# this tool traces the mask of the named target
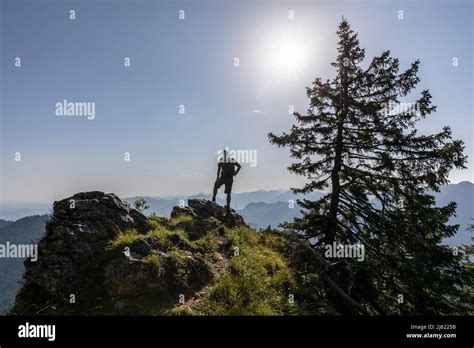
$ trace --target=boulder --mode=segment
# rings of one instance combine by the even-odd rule
[[[219,223],[232,228],[241,225],[246,225],[244,219],[232,209],[228,213],[225,207],[220,206],[214,202],[202,199],[188,199],[188,207],[181,207],[175,206],[171,213],[171,218],[183,215],[188,215],[196,218],[199,220],[208,222],[212,225],[218,225]],[[216,220],[217,224],[212,221]]]
[[[43,301],[57,303],[68,301],[71,293],[79,297],[82,289],[96,286],[95,281],[91,275],[100,272],[105,247],[118,233],[133,228],[143,234],[148,228],[147,218],[138,211],[131,209],[114,194],[95,191],[78,193],[60,201],[54,202],[52,216],[46,227],[46,233],[39,245],[39,256],[37,262],[25,261],[24,284],[16,298],[16,309],[24,313],[35,313],[36,308],[29,307],[31,293],[43,294],[37,302]]]

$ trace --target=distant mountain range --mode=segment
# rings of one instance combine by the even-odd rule
[[[9,225],[14,222],[0,219],[0,229]]]
[[[456,216],[450,219],[450,224],[460,224],[459,232],[453,237],[446,239],[445,243],[453,246],[463,244],[472,244],[472,232],[467,230],[470,225],[474,223],[474,184],[466,181],[455,184],[445,185],[439,192],[432,193],[436,198],[438,206],[443,206],[453,201],[457,203]],[[277,227],[281,222],[294,220],[293,218],[302,216],[297,204],[292,209],[287,200],[286,202],[282,202],[268,203],[264,202],[254,203],[250,203],[243,209],[239,211],[246,221],[258,228],[264,228],[268,226]],[[291,192],[287,192],[287,198],[292,199]]]
[[[0,220],[0,244],[5,246],[8,241],[11,244],[34,244],[38,242],[44,234],[46,223],[49,217],[46,215],[36,215],[22,218],[14,222],[10,221]],[[23,262],[26,260],[22,258],[0,258],[0,288],[0,314],[8,309],[13,302],[15,296],[20,284],[19,285],[24,268]]]
[[[467,181],[456,184],[446,185],[441,188],[440,192],[434,194],[437,200],[437,206],[443,206],[453,201],[457,203],[456,216],[450,219],[450,224],[459,224],[460,226],[458,233],[445,241],[449,245],[472,244],[472,239],[473,233],[468,230],[469,226],[474,224],[474,184]]]
[[[265,228],[269,225],[276,229],[281,222],[294,220],[293,218],[301,216],[296,200],[304,198],[304,195],[295,195],[289,190],[262,190],[232,194],[232,207],[236,210],[252,225],[256,228]],[[470,233],[465,231],[469,224],[474,223],[471,219],[474,218],[474,184],[467,181],[456,184],[452,184],[442,187],[441,191],[434,194],[437,199],[438,205],[444,205],[452,201],[458,202],[457,216],[451,219],[451,223],[461,224],[460,233],[448,240],[448,244],[470,243]],[[18,204],[0,203],[0,218],[5,220],[0,220],[0,229],[12,222],[6,220],[16,220],[25,216],[36,214],[47,214],[51,209],[52,202],[46,203]],[[211,194],[200,193],[192,196],[169,196],[163,197],[143,196],[150,208],[144,213],[150,214],[154,213],[159,216],[169,216],[173,207],[179,205],[181,201],[186,205],[188,199],[211,199]],[[323,193],[315,192],[306,196],[307,199],[314,200],[320,198]],[[225,195],[219,194],[216,201],[221,205],[225,205]],[[132,205],[134,201],[142,196],[124,198],[122,199]]]
[[[301,216],[300,209],[296,203],[298,199],[306,198],[312,200],[319,199],[323,193],[315,192],[306,196],[300,195],[295,195],[289,190],[261,190],[232,194],[232,207],[236,210],[251,224],[256,228],[265,228],[269,225],[274,228],[284,221],[291,221],[295,217]],[[464,232],[470,223],[474,223],[471,219],[474,218],[474,184],[468,181],[452,184],[442,187],[441,191],[434,194],[437,199],[438,205],[444,205],[452,201],[458,202],[457,215],[450,222],[462,225],[457,236],[449,239],[449,244],[458,242],[470,243],[470,233]],[[132,206],[136,199],[143,197],[150,207],[145,213],[150,214],[154,213],[159,216],[169,216],[173,207],[179,205],[181,201],[186,205],[188,199],[211,199],[211,194],[201,193],[191,196],[168,196],[164,197],[146,196],[141,196],[122,198]],[[51,209],[52,202],[46,203],[18,204],[0,203],[0,218],[5,220],[0,220],[0,229],[12,222],[6,220],[16,220],[25,216],[36,214],[47,214]],[[219,194],[216,201],[221,205],[225,205],[225,195]]]
[[[256,229],[261,228],[265,228],[269,226],[276,229],[282,223],[286,221],[291,221],[296,217],[302,217],[301,209],[295,202],[292,206],[289,202],[281,202],[271,203],[259,202],[257,203],[250,203],[243,209],[238,212],[244,217],[246,222]]]
[[[322,193],[318,192],[315,192],[305,196],[300,194],[298,195],[293,194],[290,190],[260,190],[250,192],[236,193],[232,194],[232,201],[231,206],[237,211],[242,212],[246,210],[251,214],[248,204],[261,203],[271,204],[278,203],[276,206],[280,206],[282,202],[289,206],[291,200],[295,203],[297,199],[307,198],[313,200],[321,197]],[[154,213],[160,216],[169,216],[173,207],[174,206],[179,205],[181,200],[186,204],[188,199],[204,199],[211,200],[211,194],[200,193],[200,194],[189,196],[179,196],[159,197],[143,196],[143,197],[151,208],[145,212],[149,214]],[[217,203],[221,205],[225,205],[225,196],[221,194],[217,196]],[[133,205],[133,202],[142,197],[142,196],[124,198],[123,200]],[[257,227],[262,227],[259,223]]]
[[[38,215],[49,215],[52,209],[52,202],[37,202],[33,203],[23,202],[22,203],[0,202],[0,219],[10,221],[14,221],[22,218],[27,216]]]

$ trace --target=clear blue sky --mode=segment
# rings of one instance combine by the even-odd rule
[[[348,18],[366,50],[366,60],[388,48],[400,60],[402,69],[418,58],[422,63],[420,89],[429,88],[439,111],[420,125],[422,133],[438,131],[444,125],[452,125],[454,137],[465,140],[467,153],[473,161],[473,2],[468,1],[209,1],[97,1],[1,0],[1,201],[51,201],[80,191],[96,189],[125,196],[188,194],[211,191],[216,169],[216,151],[221,148],[258,150],[256,167],[245,165],[234,186],[235,191],[291,187],[301,184],[303,179],[287,173],[286,167],[290,162],[287,149],[279,149],[268,143],[267,133],[287,130],[294,120],[288,113],[288,105],[294,105],[296,111],[305,112],[307,105],[305,88],[316,77],[333,77],[330,65],[336,54],[336,29],[342,15]],[[83,118],[63,118],[55,116],[55,104],[63,100],[95,102],[96,114],[94,121]],[[298,50],[297,65],[290,75],[282,69],[274,69],[273,60],[290,29]],[[473,171],[470,163],[469,169],[452,173],[451,181],[473,180]],[[131,57],[131,68],[123,67],[123,57]],[[14,67],[14,57],[21,57],[21,68]],[[178,10],[185,10],[185,20],[178,20]],[[22,162],[14,162],[15,152],[21,152]],[[131,152],[131,162],[124,162],[124,152]],[[70,9],[76,10],[76,20],[69,20]],[[185,105],[185,115],[178,114],[179,104]],[[459,66],[453,68],[452,57],[458,57]],[[288,10],[294,10],[294,20],[288,20]],[[241,67],[234,67],[234,56],[239,58]],[[399,19],[399,10],[403,10],[403,19]]]

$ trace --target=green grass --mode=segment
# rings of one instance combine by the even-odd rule
[[[108,245],[108,251],[113,253],[122,252],[126,246],[130,247],[139,240],[144,240],[155,250],[168,254],[166,262],[167,267],[170,267],[177,283],[185,286],[189,279],[190,267],[194,267],[186,258],[186,253],[202,258],[208,263],[215,261],[215,253],[217,249],[217,243],[215,234],[210,231],[198,239],[191,241],[189,238],[189,233],[185,228],[190,226],[194,223],[192,217],[184,215],[176,218],[170,219],[155,217],[149,217],[149,224],[151,228],[146,234],[140,234],[135,230],[128,230],[118,234],[114,240]],[[144,261],[148,262],[156,266],[157,269],[164,267],[162,257],[152,250],[151,254],[145,256]]]
[[[261,243],[261,236],[251,229],[244,227],[239,228],[227,231],[230,244],[230,250],[231,256],[238,247],[238,254],[230,259],[228,266],[196,308],[197,314],[210,315],[274,315],[293,314],[298,310],[297,306],[289,301],[296,285],[291,272],[282,256]]]
[[[188,215],[183,215],[170,219],[169,224],[170,229],[180,229],[184,230],[189,238],[194,241],[203,237],[209,232],[208,227],[208,223],[199,219],[196,219]]]
[[[192,225],[194,222],[194,220],[192,216],[188,215],[181,215],[177,217],[175,217],[170,219],[170,221],[169,225],[175,227],[180,227]]]
[[[119,233],[116,238],[112,241],[109,247],[110,249],[114,250],[121,249],[121,250],[125,247],[130,245],[134,242],[142,238],[143,236],[139,234],[136,230],[132,229],[131,229],[124,232]]]
[[[145,257],[145,261],[151,264],[159,271],[161,267],[161,258],[158,254],[154,253],[152,253]]]
[[[206,261],[211,262],[211,263],[215,261],[215,257],[216,251],[218,247],[217,240],[216,236],[213,234],[208,234],[203,237],[197,240],[192,242],[195,251],[199,252],[203,256]]]
[[[184,254],[181,250],[173,249],[168,254],[170,257],[170,262],[174,272],[175,281],[182,286],[186,286],[187,282],[188,282],[189,272],[190,271]]]
[[[190,241],[186,231],[181,228],[178,228],[176,225],[168,224],[163,225],[155,220],[151,220],[150,224],[152,228],[147,234],[140,234],[135,230],[131,229],[124,232],[119,233],[113,241],[109,244],[108,249],[114,251],[121,251],[127,246],[131,245],[139,240],[145,240],[156,249],[165,252],[174,249],[188,250],[193,252],[212,253],[214,249],[215,243],[212,242],[213,236],[209,234],[206,235],[200,239],[192,242]]]
[[[226,267],[209,286],[203,297],[190,308],[175,307],[166,309],[169,314],[226,315],[289,315],[302,313],[295,297],[296,304],[290,301],[290,296],[299,294],[298,283],[293,272],[288,266],[284,254],[289,250],[288,237],[283,233],[272,231],[258,233],[247,227],[241,226],[233,229],[221,228],[221,237],[226,254],[229,259]],[[203,227],[190,216],[183,215],[172,219],[149,217],[150,231],[145,234],[140,234],[136,231],[130,230],[120,233],[110,245],[111,250],[121,250],[139,240],[144,240],[155,249],[167,254],[165,261],[162,256],[153,251],[143,259],[158,269],[166,267],[166,274],[173,277],[170,281],[179,289],[185,289],[193,280],[189,275],[196,265],[194,258],[203,258],[209,270],[211,264],[217,262],[218,239],[219,231],[215,230],[196,233],[195,229]]]

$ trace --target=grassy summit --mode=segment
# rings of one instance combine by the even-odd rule
[[[245,225],[232,228],[220,226],[197,237],[195,232],[202,227],[198,218],[185,215],[169,219],[153,217],[148,218],[152,228],[147,234],[141,234],[132,229],[120,234],[110,243],[109,252],[120,253],[127,247],[133,246],[141,242],[153,244],[155,248],[142,261],[166,272],[165,266],[173,271],[172,282],[177,284],[175,303],[171,302],[162,303],[158,298],[169,295],[156,292],[157,301],[151,301],[153,305],[142,308],[141,314],[192,315],[280,315],[305,314],[304,304],[299,302],[297,295],[301,293],[302,284],[297,271],[291,268],[285,252],[290,250],[289,239],[282,232],[272,231],[257,232]],[[203,261],[201,266],[212,272],[212,279],[201,287],[189,283],[195,264],[186,261],[190,254]],[[184,294],[191,286],[196,291],[181,299],[180,303],[179,290]],[[166,253],[167,266],[163,265],[162,254]]]
[[[256,231],[249,227],[241,216],[206,200],[188,200],[188,207],[174,207],[170,218],[147,217],[123,203],[116,195],[99,192],[83,192],[55,203],[53,214],[46,228],[46,233],[40,242],[38,262],[26,261],[23,285],[17,295],[11,314],[39,315],[118,315],[314,315],[337,314],[319,275],[319,271],[295,234],[272,230]]]

